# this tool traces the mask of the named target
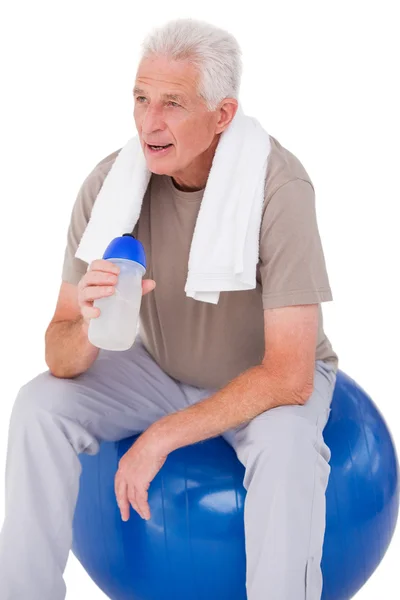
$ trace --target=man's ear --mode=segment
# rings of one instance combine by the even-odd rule
[[[239,104],[237,100],[233,98],[225,98],[221,103],[220,107],[218,108],[219,112],[219,119],[217,123],[216,129],[216,133],[222,133],[229,125],[233,119],[238,109]]]

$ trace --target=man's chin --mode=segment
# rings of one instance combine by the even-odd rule
[[[151,173],[159,175],[168,175],[170,176],[174,171],[171,169],[166,167],[162,167],[160,164],[159,166],[152,164],[148,164],[147,162],[147,167]]]
[[[166,159],[165,161],[159,160],[151,160],[151,158],[146,160],[146,165],[150,172],[159,175],[167,175],[171,176],[172,174],[176,172],[176,168],[174,168]]]

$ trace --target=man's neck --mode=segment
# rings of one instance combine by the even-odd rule
[[[172,177],[173,184],[175,188],[181,191],[188,192],[193,192],[197,191],[202,190],[205,188],[207,179],[203,182],[205,183],[199,181],[199,178],[196,179],[198,180],[195,184],[195,182],[188,183],[187,180],[183,183],[178,182],[175,178],[176,177]]]

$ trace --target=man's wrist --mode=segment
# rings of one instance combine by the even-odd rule
[[[169,425],[169,417],[174,415],[168,415],[163,417],[151,425],[144,433],[149,440],[153,445],[157,452],[161,456],[166,456],[179,446],[174,446],[172,431]]]
[[[88,336],[89,322],[81,315],[80,315],[77,321],[78,324],[85,335],[86,337]]]

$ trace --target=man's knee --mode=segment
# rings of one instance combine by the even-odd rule
[[[259,468],[268,473],[267,477],[273,477],[274,473],[281,478],[286,474],[291,478],[294,473],[313,466],[319,453],[326,462],[330,457],[329,449],[324,442],[321,431],[313,424],[299,415],[282,412],[269,415],[265,412],[237,431],[235,444],[237,456],[247,469],[246,481]]]
[[[36,376],[21,387],[15,399],[12,411],[12,419],[18,419],[18,421],[30,420],[39,414],[44,412],[57,414],[66,409],[71,402],[71,396],[73,392],[72,380],[57,378],[47,371]]]

